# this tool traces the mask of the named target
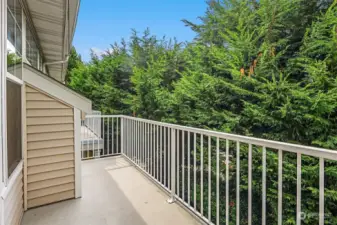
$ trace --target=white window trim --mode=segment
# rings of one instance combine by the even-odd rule
[[[21,173],[23,169],[23,160],[20,161],[20,162],[12,173],[10,177],[8,178],[8,182],[6,187],[5,187],[1,193],[1,197],[2,199],[6,199],[9,193],[12,189],[15,182],[18,176],[20,176]]]
[[[22,86],[23,84],[23,80],[20,79],[8,72],[7,73],[6,77],[7,79],[8,80],[9,80],[17,84]]]

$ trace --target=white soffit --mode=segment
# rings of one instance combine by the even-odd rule
[[[72,42],[78,14],[80,0],[25,0],[27,4],[30,16],[35,28],[39,43],[42,49],[44,56],[45,62],[61,61],[66,59],[66,57],[69,53]],[[48,65],[49,75],[60,81],[64,81],[64,75],[67,65],[65,64],[57,64],[53,65]],[[67,19],[69,16],[69,22]]]

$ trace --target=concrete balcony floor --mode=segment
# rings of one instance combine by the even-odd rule
[[[168,196],[133,166],[121,156],[103,159],[91,160],[82,162],[82,198],[78,199],[65,201],[58,203],[29,210],[24,215],[22,225],[146,225],[161,225],[182,224],[186,225],[193,224],[199,224],[193,217],[177,204],[167,204]]]

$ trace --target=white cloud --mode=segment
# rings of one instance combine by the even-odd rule
[[[94,54],[98,56],[101,56],[106,52],[101,49],[96,47],[92,47],[91,50]]]
[[[112,53],[113,51],[113,49],[111,48],[107,48],[109,49],[103,50],[101,49],[96,47],[92,47],[91,50],[95,55],[100,56],[101,56],[107,53],[108,51],[108,53]]]

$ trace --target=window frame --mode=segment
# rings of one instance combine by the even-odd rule
[[[23,46],[22,48],[23,40],[23,16],[24,12],[23,12],[21,3],[19,3],[21,8],[21,23],[22,24],[18,23],[17,19],[7,4],[7,9],[10,13],[10,15],[12,18],[15,24],[21,32],[21,51],[19,53],[22,59],[23,55]],[[16,43],[14,43],[14,47],[16,47]],[[15,50],[17,51],[16,48]]]
[[[2,147],[2,171],[0,170],[2,177],[2,181],[4,185],[4,191],[8,189],[12,184],[23,169],[24,153],[24,133],[25,135],[24,126],[25,122],[24,113],[25,107],[24,102],[25,98],[24,94],[24,90],[23,73],[21,79],[17,77],[13,74],[9,73],[6,65],[4,77],[2,84],[2,103],[4,106],[2,110],[2,135],[3,140]],[[8,136],[7,131],[7,83],[6,85],[7,80],[16,84],[21,87],[21,146],[21,157],[20,161],[9,177],[8,173],[8,151],[7,140]],[[11,15],[10,15],[21,32],[21,50],[20,54],[22,61],[22,71],[23,69],[23,64],[25,56],[25,52],[24,42],[26,41],[25,26],[26,18],[21,1],[17,1],[20,5],[21,11],[21,23],[18,23],[16,18],[11,10],[8,5],[5,6],[6,10],[5,17],[6,28],[4,34],[6,52],[3,53],[7,65],[7,44],[8,40],[7,35],[7,25],[8,21],[7,19],[8,15],[7,14],[9,10]],[[17,51],[17,49],[14,50]]]
[[[21,89],[21,121],[22,119],[21,128],[21,157],[20,161],[9,177],[8,174],[8,158],[7,137],[7,111],[8,110],[4,110],[4,117],[6,122],[2,124],[5,126],[5,133],[3,137],[5,141],[5,147],[3,153],[3,173],[4,183],[5,187],[8,187],[16,178],[19,174],[18,174],[17,170],[22,170],[23,166],[24,154],[24,131],[24,126],[23,126],[25,118],[24,117],[24,113],[23,113],[25,109],[24,106],[24,83],[22,80],[7,72],[6,77],[6,82],[8,80],[18,85],[20,85]],[[4,97],[5,104],[7,109],[7,91],[4,93],[6,93]],[[5,84],[5,88],[7,88]]]
[[[24,45],[25,46],[23,50],[25,52],[21,55],[23,55],[24,61],[25,62],[34,68],[40,71],[42,71],[44,70],[39,68],[40,64],[39,66],[40,57],[42,60],[42,65],[43,63],[43,59],[42,54],[38,45],[38,42],[34,32],[33,33],[34,27],[27,19],[27,17],[25,13],[23,11],[23,23],[25,23],[25,29],[24,34],[25,36],[23,40],[21,40],[25,42]],[[31,60],[29,60],[27,52],[30,49],[34,49],[31,45],[31,44],[27,38],[27,34],[29,31],[31,38],[34,43],[36,52],[37,53],[36,62],[36,68],[35,66]]]

